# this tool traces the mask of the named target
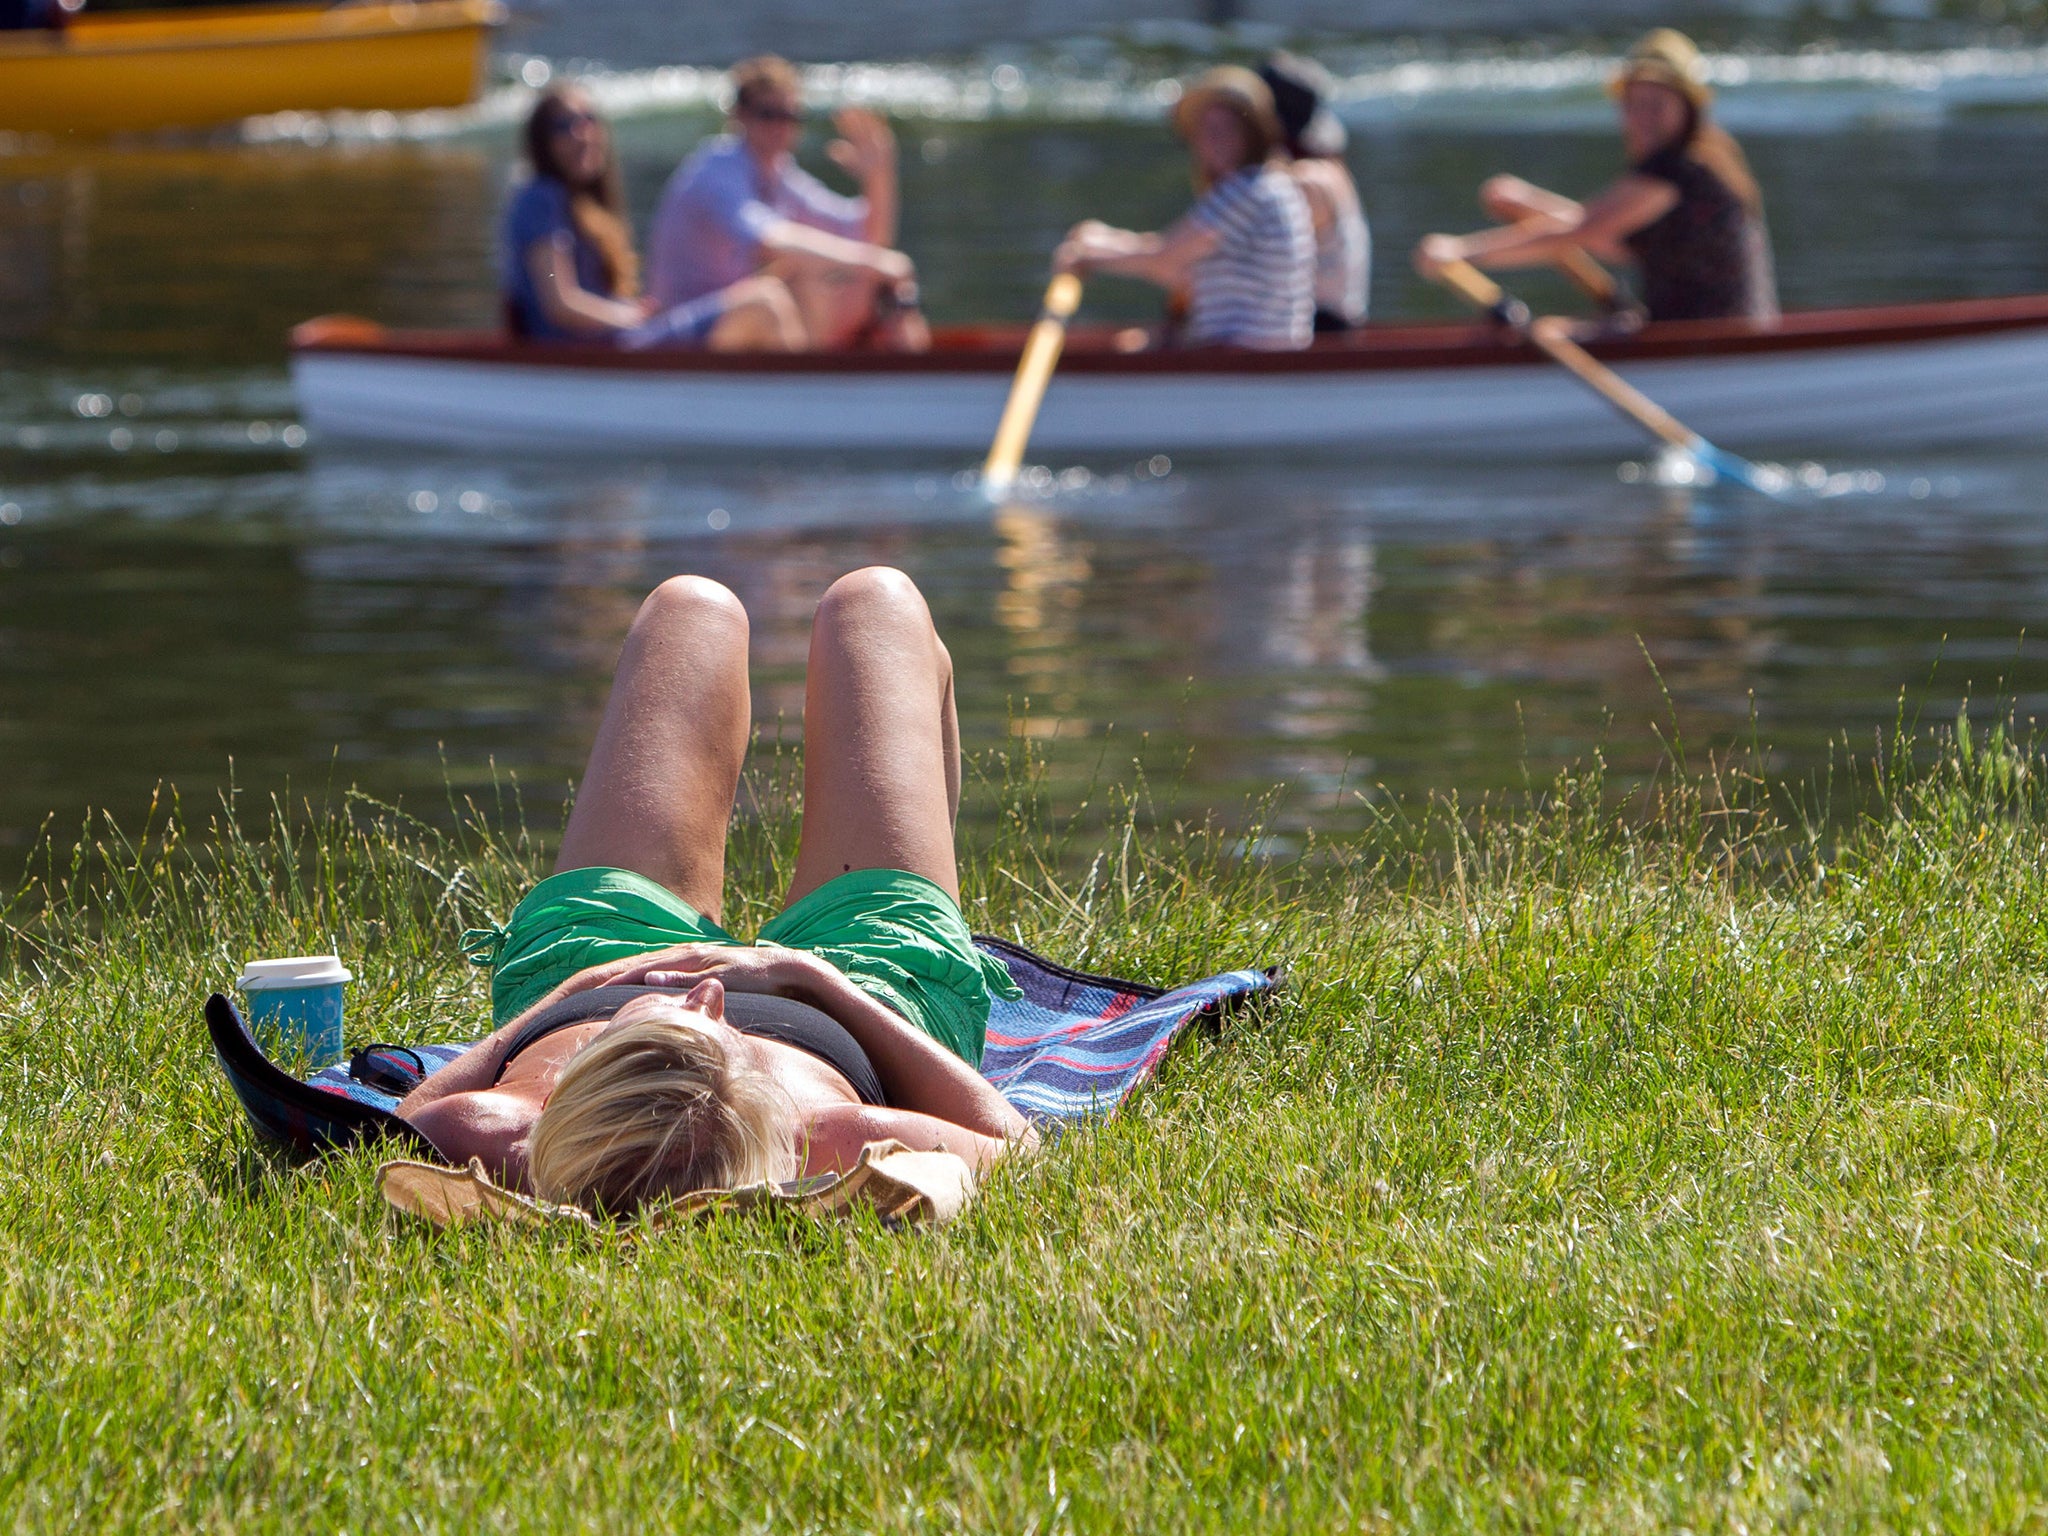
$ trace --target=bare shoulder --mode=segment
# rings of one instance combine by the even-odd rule
[[[459,1167],[480,1158],[496,1179],[509,1187],[523,1189],[527,1186],[527,1142],[538,1115],[538,1105],[530,1094],[497,1088],[458,1092],[422,1106],[407,1118],[444,1158]]]
[[[1293,173],[1304,191],[1311,199],[1322,198],[1335,209],[1344,210],[1359,203],[1359,195],[1354,181],[1347,167],[1339,161],[1325,158],[1312,158],[1292,162]]]

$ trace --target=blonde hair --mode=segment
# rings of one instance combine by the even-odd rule
[[[717,1037],[664,1020],[647,1018],[605,1033],[570,1058],[536,1121],[529,1144],[529,1174],[539,1197],[612,1216],[629,1216],[645,1205],[686,1192],[792,1178],[796,1172],[794,1107],[764,1074],[739,1066]]]

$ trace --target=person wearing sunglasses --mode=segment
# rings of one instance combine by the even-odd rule
[[[801,320],[790,292],[772,276],[751,276],[681,305],[661,305],[639,296],[639,271],[609,132],[581,88],[561,85],[542,94],[528,117],[524,138],[531,176],[514,196],[504,221],[503,282],[507,326],[516,338],[540,341],[601,341],[636,349],[657,346],[704,346],[718,350],[796,350],[803,342]]]
[[[701,144],[672,175],[655,214],[650,241],[649,289],[662,305],[686,304],[762,271],[787,283],[803,318],[807,346],[821,351],[866,344],[920,351],[930,340],[918,310],[914,265],[896,245],[899,204],[895,139],[881,117],[862,108],[845,108],[833,117],[840,136],[826,152],[861,188],[858,196],[836,194],[798,164],[794,153],[804,127],[799,74],[786,60],[764,55],[733,66],[730,130]]]

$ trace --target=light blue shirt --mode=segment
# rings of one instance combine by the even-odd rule
[[[663,307],[682,303],[723,288],[753,273],[761,264],[760,238],[775,222],[787,220],[851,239],[865,239],[867,200],[835,193],[787,157],[766,177],[735,135],[719,135],[700,145],[671,176],[656,212],[650,236],[648,291]]]

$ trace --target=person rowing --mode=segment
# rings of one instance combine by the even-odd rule
[[[720,925],[726,836],[750,729],[747,614],[730,590],[703,577],[675,576],[648,596],[632,624],[552,874],[524,896],[505,926],[466,937],[472,960],[490,964],[495,1031],[408,1094],[398,1112],[454,1165],[477,1157],[504,1186],[616,1216],[691,1190],[851,1169],[869,1141],[956,1153],[979,1169],[1036,1142],[1035,1132],[979,1072],[992,995],[1020,996],[1003,966],[975,949],[960,908],[954,833],[962,778],[952,663],[918,588],[901,571],[873,566],[839,578],[821,598],[812,627],[804,709],[803,823],[786,906],[746,945]]]
[[[511,201],[504,219],[502,278],[507,326],[515,337],[538,341],[597,340],[635,349],[658,346],[704,346],[716,350],[793,350],[803,343],[801,320],[790,292],[773,277],[748,277],[684,304],[666,306],[639,296],[639,271],[610,133],[580,87],[553,87],[538,99],[525,122],[524,145],[531,175]]]
[[[1306,199],[1311,214],[1315,240],[1313,327],[1316,333],[1342,333],[1363,326],[1368,311],[1371,245],[1369,228],[1359,190],[1344,161],[1347,132],[1326,104],[1329,76],[1312,61],[1282,52],[1273,55],[1256,71],[1272,92],[1288,158],[1285,165]]]
[[[804,124],[800,79],[794,67],[780,57],[762,56],[737,63],[731,71],[730,131],[702,143],[673,173],[659,202],[650,237],[649,288],[661,305],[692,303],[759,272],[785,280],[800,306],[807,348],[829,350],[866,343],[896,350],[924,350],[930,333],[920,314],[914,263],[896,247],[899,198],[895,140],[886,123],[870,110],[848,107],[833,118],[841,137],[827,147],[828,156],[859,183],[860,194],[849,197],[833,192],[796,162],[794,151]]]
[[[1287,350],[1306,348],[1313,338],[1315,250],[1314,221],[1301,189],[1276,157],[1283,135],[1270,90],[1255,72],[1236,66],[1222,66],[1206,73],[1182,95],[1174,111],[1174,125],[1189,147],[1199,199],[1183,217],[1161,232],[1135,232],[1090,219],[1072,227],[1054,255],[1055,272],[1106,272],[1138,277],[1187,296],[1186,320],[1178,339],[1185,344]]]
[[[1662,27],[1647,34],[1633,49],[1609,85],[1619,107],[1629,169],[1617,182],[1583,204],[1511,176],[1496,176],[1482,186],[1481,203],[1503,225],[1469,235],[1428,234],[1416,247],[1415,265],[1427,276],[1456,260],[1496,269],[1563,261],[1579,250],[1603,260],[1633,262],[1638,274],[1644,311],[1650,321],[1732,319],[1771,324],[1780,313],[1760,191],[1740,147],[1709,115],[1712,95],[1698,48],[1682,33]]]

